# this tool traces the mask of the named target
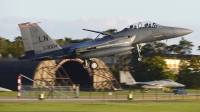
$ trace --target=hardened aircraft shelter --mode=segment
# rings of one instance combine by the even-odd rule
[[[48,86],[65,86],[75,84],[79,84],[81,88],[82,87],[87,87],[85,88],[92,87],[96,90],[108,89],[115,90],[121,90],[121,87],[116,79],[105,64],[105,63],[98,59],[94,59],[99,65],[98,69],[94,70],[89,69],[91,68],[85,69],[83,68],[81,63],[83,63],[83,60],[79,59],[74,59],[72,60],[68,59],[64,59],[66,60],[58,61],[56,62],[55,60],[49,61],[43,61],[40,63],[39,64],[35,70],[33,79],[39,83]],[[39,85],[35,83],[33,84],[34,86],[33,87],[37,88],[37,85]]]
[[[37,85],[44,85],[49,87],[60,86],[70,86],[74,84],[76,84],[80,86],[80,88],[92,88],[96,90],[122,90],[122,89],[118,82],[104,62],[98,59],[94,59],[99,65],[98,69],[92,70],[90,68],[86,69],[84,69],[82,65],[83,61],[84,60],[78,59],[66,59],[64,60],[54,60],[37,62],[25,61],[10,62],[6,61],[1,61],[0,64],[0,74],[1,72],[0,79],[0,85],[1,87],[5,87],[12,90],[17,90],[17,76],[21,74],[22,74],[34,80],[36,82],[33,82],[27,79],[23,78],[22,79],[22,84],[32,84],[34,89],[40,87]]]

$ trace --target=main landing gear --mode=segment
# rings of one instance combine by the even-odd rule
[[[88,69],[89,67],[94,70],[95,69],[99,68],[98,67],[98,64],[92,59],[85,59],[83,63],[82,62],[83,68]]]
[[[136,45],[136,49],[138,53],[139,57],[138,55],[138,61],[141,61],[142,60],[142,56],[140,54],[142,46],[139,46],[137,43]]]

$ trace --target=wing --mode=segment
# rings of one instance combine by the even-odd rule
[[[67,48],[67,53],[72,53],[74,51],[79,52],[77,53],[85,52],[98,49],[106,47],[114,46],[114,45],[110,43],[112,43],[119,40],[124,39],[129,37],[114,38],[113,38],[109,36],[107,37],[97,39],[84,42],[79,43],[70,47],[71,48]],[[117,44],[121,44],[123,43],[119,43]]]

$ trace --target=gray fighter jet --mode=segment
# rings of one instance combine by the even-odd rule
[[[181,88],[185,87],[185,85],[175,82],[170,79],[165,79],[156,81],[140,82],[136,82],[134,78],[133,78],[129,72],[124,71],[120,71],[120,83],[127,85],[129,85],[139,87],[146,89],[161,89],[174,87],[175,88]]]
[[[98,65],[92,58],[104,57],[124,55],[130,54],[132,49],[133,49],[135,45],[139,55],[138,62],[142,59],[140,55],[141,49],[138,44],[167,39],[173,38],[185,35],[190,33],[194,31],[188,29],[175,27],[163,26],[153,22],[140,22],[129,26],[120,31],[113,34],[110,34],[103,32],[84,29],[83,30],[89,31],[104,35],[104,38],[98,38],[98,36],[93,40],[88,41],[79,43],[72,44],[68,44],[62,47],[57,44],[49,35],[38,26],[38,23],[33,23],[27,22],[29,23],[23,23],[19,24],[19,26],[22,36],[24,46],[25,50],[25,56],[18,58],[19,60],[28,59],[34,61],[48,60],[61,59],[67,59],[65,58],[71,59],[80,58],[84,60],[83,65],[84,68],[88,68],[97,69]]]

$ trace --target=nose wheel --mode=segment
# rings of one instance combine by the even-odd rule
[[[138,61],[141,61],[142,60],[142,56],[140,54],[142,46],[140,47],[137,43],[136,48],[137,51],[139,56],[138,57]]]
[[[93,60],[90,64],[90,68],[93,69],[93,70],[98,68],[98,64],[94,61]]]
[[[142,56],[139,56],[138,59],[138,61],[141,61],[142,60]]]
[[[94,60],[90,59],[88,60],[86,60],[82,63],[83,67],[83,68],[88,69],[89,67],[94,70],[95,69],[99,68],[98,67],[98,65]]]

